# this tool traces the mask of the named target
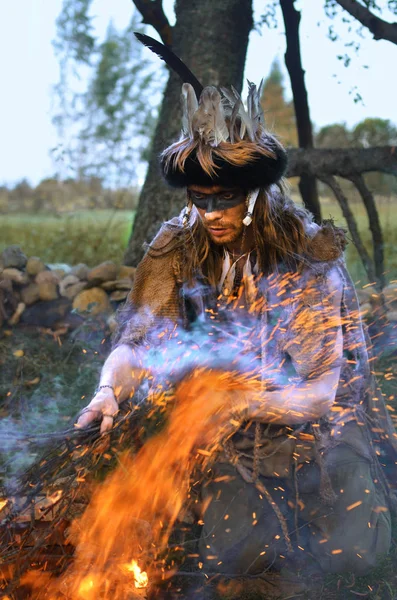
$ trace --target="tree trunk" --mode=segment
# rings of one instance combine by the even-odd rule
[[[285,27],[287,46],[285,57],[285,62],[290,78],[297,125],[299,148],[313,148],[313,133],[308,101],[307,92],[304,79],[304,71],[302,65],[300,49],[299,27],[300,23],[300,12],[295,9],[294,4],[294,0],[280,0],[280,4],[282,11]],[[321,222],[321,211],[317,188],[316,178],[308,174],[303,174],[300,179],[299,188],[303,201],[306,207],[313,215],[317,222]]]
[[[175,0],[176,23],[172,30],[173,50],[189,67],[203,85],[232,85],[241,90],[249,34],[253,26],[252,7],[252,0],[223,0],[219,2],[212,0]],[[143,244],[151,240],[162,222],[179,213],[184,204],[185,198],[184,192],[168,188],[160,176],[159,155],[168,144],[178,136],[181,128],[181,118],[180,97],[182,81],[175,74],[171,72],[166,88],[152,147],[147,176],[140,197],[133,229],[125,256],[125,264],[136,265],[143,255]]]

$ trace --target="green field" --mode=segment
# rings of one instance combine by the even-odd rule
[[[27,256],[35,255],[48,263],[66,263],[71,265],[82,263],[93,266],[107,260],[111,260],[121,263],[131,230],[134,215],[133,211],[115,210],[90,210],[57,215],[41,213],[31,214],[22,214],[18,213],[2,215],[0,219],[0,251],[12,244],[19,244]]]
[[[92,210],[75,212],[62,215],[37,214],[7,214],[1,216],[0,227],[0,250],[11,244],[19,244],[27,255],[36,255],[48,263],[61,263],[76,264],[82,262],[92,266],[106,260],[122,262],[124,251],[127,245],[134,214],[132,211],[114,210]],[[397,260],[394,250],[397,244],[397,228],[396,199],[391,197],[377,201],[385,239],[386,271],[388,280],[397,279]],[[353,202],[352,209],[367,248],[372,254],[371,236],[365,211],[361,202]],[[347,251],[348,266],[354,280],[364,285],[367,281],[364,270],[354,247],[350,242]],[[346,226],[337,202],[327,198],[322,198],[323,218],[333,217],[337,225]]]
[[[385,262],[386,280],[390,281],[397,278],[397,260],[395,249],[397,246],[397,216],[396,212],[397,204],[397,197],[388,197],[390,198],[377,199],[377,203],[385,244]],[[372,257],[373,251],[372,238],[365,208],[359,200],[351,204],[351,209],[357,222],[358,228],[367,249]],[[367,279],[364,268],[348,232],[349,244],[347,248],[346,255],[348,267],[354,281],[362,285],[367,283]],[[324,219],[332,217],[337,225],[348,229],[340,208],[336,201],[326,198],[322,198],[321,202],[322,208],[322,214]]]

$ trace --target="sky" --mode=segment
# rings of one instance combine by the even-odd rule
[[[53,87],[59,79],[59,68],[52,44],[55,34],[55,21],[61,9],[62,0],[20,0],[16,2],[2,2],[0,8],[0,139],[0,184],[11,185],[25,177],[35,186],[42,178],[51,176],[56,169],[49,151],[60,143],[52,119],[53,114]],[[305,71],[312,119],[317,127],[336,122],[346,122],[350,127],[367,117],[381,117],[397,123],[397,82],[392,72],[397,62],[397,46],[385,41],[374,41],[368,33],[360,37],[339,19],[337,28],[343,41],[331,42],[326,36],[331,21],[325,18],[322,0],[297,0],[297,8],[302,8],[301,34],[302,58]],[[285,38],[282,27],[273,30],[263,26],[259,32],[257,27],[251,32],[247,58],[245,76],[256,83],[268,75],[273,61],[277,56],[282,64],[285,50]],[[110,18],[119,29],[127,25],[134,9],[131,0],[93,0],[93,10],[97,36],[103,36]],[[361,45],[359,52],[349,51],[352,58],[350,66],[346,69],[336,56],[345,54],[344,44],[358,39]],[[265,0],[254,0],[254,22],[259,21]],[[173,0],[164,0],[164,8],[172,24],[173,18]],[[357,92],[362,96],[362,102],[353,102]],[[157,37],[153,29],[147,29],[148,34]],[[286,73],[285,84],[289,97],[288,78]],[[393,18],[385,12],[383,18]]]

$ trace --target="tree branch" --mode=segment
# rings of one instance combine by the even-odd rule
[[[383,289],[385,284],[384,265],[384,244],[382,230],[377,209],[373,195],[366,185],[363,177],[359,174],[355,174],[349,178],[355,186],[360,194],[367,212],[369,223],[369,227],[371,231],[373,243],[373,251],[376,275]]]
[[[373,262],[364,245],[360,236],[355,218],[350,208],[348,201],[335,177],[331,175],[322,175],[319,179],[329,186],[333,192],[342,210],[344,216],[348,225],[349,231],[352,237],[354,243],[360,256],[370,282],[377,282],[377,287],[381,287],[376,275]]]
[[[373,14],[369,9],[355,0],[336,0],[339,5],[363,25],[372,33],[375,40],[383,39],[391,42],[397,45],[397,23],[390,23]]]
[[[372,171],[377,171],[390,174],[397,176],[397,148],[392,146],[384,146],[386,147],[358,148],[312,149],[288,149],[288,166],[287,177],[291,177],[300,176],[304,173],[320,178],[325,175],[334,175],[349,178],[354,174]]]
[[[142,23],[153,26],[161,38],[161,39],[165,45],[172,46],[172,29],[164,12],[162,4],[162,0],[133,0],[133,2],[143,17]]]

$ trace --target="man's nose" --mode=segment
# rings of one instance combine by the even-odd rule
[[[212,209],[211,207],[207,207],[206,211],[204,216],[205,216],[206,221],[210,222],[215,221],[221,219],[223,215],[223,211],[222,211],[218,209]]]
[[[218,206],[217,197],[215,196],[210,196],[208,197],[207,206],[205,212],[205,219],[208,221],[215,221],[223,217],[223,211],[219,210]]]

